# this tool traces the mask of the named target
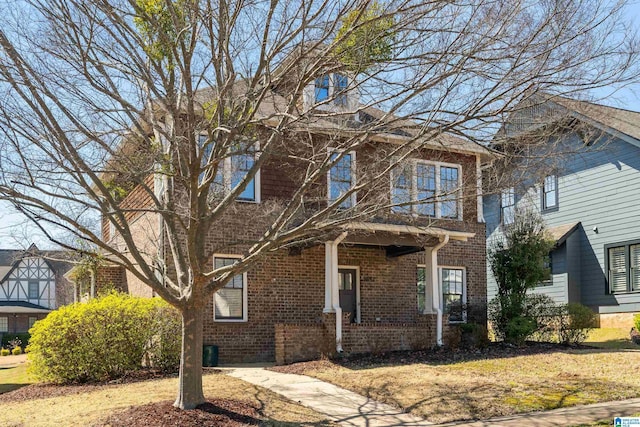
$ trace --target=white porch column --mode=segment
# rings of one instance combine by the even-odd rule
[[[437,256],[438,250],[447,244],[449,240],[449,236],[448,234],[440,238],[440,242],[431,249],[431,259],[429,264],[431,267],[431,283],[433,308],[437,316],[436,331],[436,341],[438,346],[443,346],[443,306],[441,284],[438,275],[438,263]]]
[[[434,294],[433,290],[434,276],[437,276],[437,272],[433,270],[432,252],[432,248],[424,248],[424,259],[423,263],[425,266],[425,274],[424,278],[425,282],[425,304],[424,314],[432,314],[436,313],[434,303]]]
[[[323,311],[325,313],[334,313],[332,293],[333,295],[332,280],[333,252],[333,242],[327,241],[325,244],[325,305]]]

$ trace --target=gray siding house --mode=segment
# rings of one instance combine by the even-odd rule
[[[550,277],[531,292],[548,294],[558,303],[579,302],[590,307],[599,314],[601,326],[632,326],[632,315],[640,311],[640,113],[590,103],[554,98],[552,108],[563,113],[565,126],[560,126],[547,137],[546,154],[541,156],[549,168],[536,167],[517,171],[524,179],[512,181],[512,185],[484,196],[484,208],[488,246],[501,235],[504,228],[512,219],[515,209],[525,206],[539,210],[556,244],[550,255]],[[488,300],[496,296],[496,283],[488,266]]]

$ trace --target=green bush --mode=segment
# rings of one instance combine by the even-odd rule
[[[182,324],[181,319],[176,310],[167,304],[157,304],[154,308],[152,319],[153,323],[152,329],[154,333],[149,343],[148,353],[149,357],[150,365],[164,371],[174,371],[179,368],[181,351],[181,344]]]
[[[18,355],[22,354],[22,348],[18,346],[15,346],[11,351],[12,354],[14,355]]]
[[[640,313],[634,315],[634,323],[636,331],[640,331]]]
[[[561,307],[563,311],[559,318],[559,323],[558,334],[560,342],[566,344],[580,344],[584,342],[588,335],[591,329],[595,328],[596,320],[596,314],[588,307],[578,303],[570,303]]]
[[[27,346],[30,340],[30,334],[27,332],[23,333],[14,333],[10,334],[6,333],[2,338],[1,345],[4,347],[9,347],[10,341],[17,340],[21,342],[23,347]]]
[[[505,329],[505,341],[517,345],[523,345],[527,338],[537,330],[537,324],[535,319],[531,317],[520,316],[510,319],[508,322]]]
[[[58,383],[98,381],[116,378],[130,371],[140,369],[147,354],[164,354],[156,347],[164,340],[155,338],[158,334],[158,325],[166,322],[156,320],[159,315],[178,318],[177,312],[160,299],[138,298],[119,293],[112,293],[86,302],[69,305],[52,312],[43,320],[36,323],[31,330],[31,338],[29,348],[30,369],[37,379]],[[180,333],[173,338],[179,341]]]
[[[2,348],[0,351],[0,356],[8,356],[12,353],[11,352],[10,350],[6,348]]]

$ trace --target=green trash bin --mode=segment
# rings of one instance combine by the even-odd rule
[[[218,367],[218,346],[214,345],[203,345],[203,367]]]

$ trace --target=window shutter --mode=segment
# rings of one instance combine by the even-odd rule
[[[631,287],[633,291],[640,290],[640,245],[631,245],[630,248],[631,277]]]
[[[625,247],[609,248],[609,282],[610,290],[612,293],[627,292],[627,275],[625,257]]]

